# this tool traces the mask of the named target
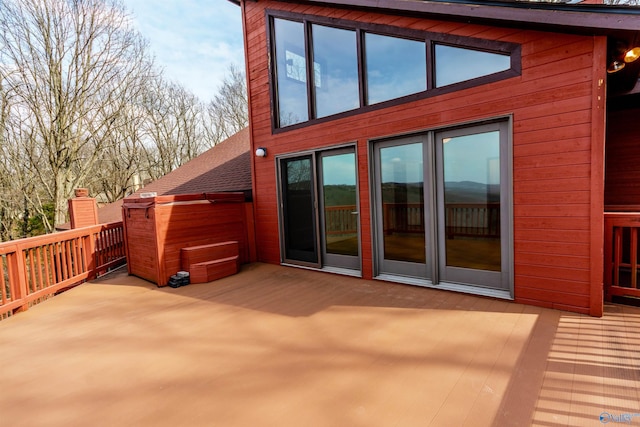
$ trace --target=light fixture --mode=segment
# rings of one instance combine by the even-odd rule
[[[625,67],[625,63],[621,61],[617,60],[614,60],[608,67],[606,71],[610,74],[615,73],[621,70]]]
[[[256,149],[255,154],[258,157],[266,157],[267,155],[267,149],[263,147],[261,147]]]
[[[640,47],[635,47],[626,51],[626,52],[624,56],[624,62],[629,63],[636,61],[640,56]]]

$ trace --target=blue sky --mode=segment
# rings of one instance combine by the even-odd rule
[[[157,65],[163,68],[166,78],[180,83],[204,101],[208,101],[216,94],[221,82],[224,78],[230,64],[234,64],[244,70],[244,56],[240,7],[226,0],[122,0],[132,17],[134,24],[149,43]]]

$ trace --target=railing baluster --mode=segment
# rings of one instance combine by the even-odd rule
[[[42,261],[44,265],[44,269],[45,281],[46,287],[50,287],[52,285],[52,281],[50,267],[50,244],[49,246],[48,244],[43,246],[43,256]]]
[[[33,255],[35,248],[31,248],[26,250],[25,254],[28,260],[28,269],[29,287],[28,285],[29,292],[34,292],[38,290],[37,284],[35,276],[35,269]]]
[[[37,288],[39,289],[43,289],[46,287],[43,278],[42,265],[42,261],[41,254],[42,256],[41,246],[39,246],[35,248],[35,255],[36,263],[35,267],[36,271]]]
[[[66,275],[65,279],[69,279],[69,278],[73,277],[73,272],[72,267],[73,269],[71,250],[71,244],[70,240],[66,240],[64,243],[65,253],[65,257],[66,263],[65,261],[66,269]]]
[[[0,283],[1,289],[0,289],[2,301],[1,302],[2,305],[6,304],[10,297],[7,291],[7,282],[5,278],[5,274],[7,274],[6,263],[6,255],[0,255]]]
[[[54,245],[54,249],[53,253],[54,257],[54,263],[55,267],[56,275],[54,282],[57,284],[63,280],[62,257],[62,243],[57,241]]]
[[[74,263],[76,267],[75,275],[78,275],[86,271],[85,268],[83,261],[81,240],[78,236],[74,239],[75,255],[75,261]]]
[[[638,229],[636,228],[631,228],[630,245],[630,258],[631,280],[631,288],[637,288],[637,247],[638,237],[637,233]]]
[[[613,267],[614,273],[613,282],[613,286],[620,286],[620,267],[622,259],[622,229],[619,227],[614,227],[614,252]]]

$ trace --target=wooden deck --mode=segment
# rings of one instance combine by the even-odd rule
[[[80,286],[30,310],[0,322],[0,421],[12,426],[488,426],[601,426],[600,416],[631,416],[631,424],[640,425],[640,309],[608,304],[601,319],[491,299],[263,264],[245,265],[241,273],[212,283],[162,289],[122,272]]]

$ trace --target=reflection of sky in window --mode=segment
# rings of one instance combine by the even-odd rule
[[[510,69],[510,57],[505,55],[440,45],[436,45],[435,52],[435,65],[436,87],[440,87],[451,84],[464,81],[483,76]]]
[[[355,155],[352,153],[344,153],[346,154],[328,156],[323,158],[323,185],[344,185],[355,186],[356,182],[355,159]]]
[[[288,50],[285,51],[286,69],[286,77],[305,83],[307,82],[306,73],[306,62],[305,57]],[[321,68],[320,63],[314,62],[314,74],[315,84],[318,88],[322,86]]]
[[[392,147],[388,147],[380,149],[381,171],[382,183],[388,183],[392,182],[399,183],[415,183],[423,181],[423,168],[422,143],[416,143]]]
[[[279,19],[274,19],[276,46],[276,67],[279,116],[279,126],[285,126],[290,125],[308,120],[307,94],[306,85],[299,74],[304,73],[306,61],[304,46],[304,32],[302,23]]]
[[[365,37],[366,55],[366,67],[368,98],[368,104],[373,104],[426,90],[426,55],[424,42],[416,41],[367,33]]]
[[[498,131],[443,139],[444,165],[445,182],[457,182],[468,181],[485,184],[500,184],[499,166],[500,144]]]
[[[317,117],[323,117],[360,107],[359,98],[358,70],[357,61],[356,32],[348,30],[327,27],[313,24],[312,29],[314,62],[320,65],[321,84],[316,83],[316,109]]]

